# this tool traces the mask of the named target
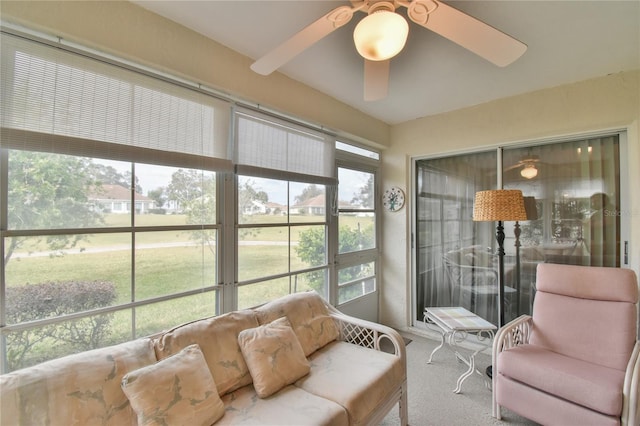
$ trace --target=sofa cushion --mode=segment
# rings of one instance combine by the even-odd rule
[[[63,425],[91,425],[95,424],[120,426],[136,424],[136,416],[120,386],[122,377],[128,372],[156,362],[152,341],[148,339],[140,339],[117,345],[89,351],[64,357],[0,376],[0,424],[5,425],[19,424],[29,425],[40,424]]]
[[[217,392],[215,384],[203,355],[198,345],[191,345],[174,355],[156,363],[128,373],[122,380],[122,388],[138,417],[138,425],[153,426],[176,424],[183,424],[208,426],[212,424],[224,415],[224,406]]]
[[[533,388],[525,384],[502,375],[496,375],[494,384],[496,403],[532,421],[526,424],[552,425],[563,426],[620,426],[620,417],[610,416]],[[503,417],[503,421],[495,424],[506,426],[513,423],[505,422]]]
[[[523,345],[501,352],[498,356],[498,373],[520,382],[525,383],[544,392],[567,400],[605,414],[615,416],[620,416],[622,408],[622,393],[624,377],[624,371],[598,365],[565,356],[534,345]]]
[[[309,373],[310,367],[302,348],[286,317],[284,317],[256,328],[244,330],[238,336],[240,347],[252,377],[255,390],[259,397],[263,398],[267,397]]]
[[[260,324],[270,323],[278,318],[286,316],[298,338],[307,357],[318,349],[337,339],[339,335],[339,331],[322,298],[318,293],[310,291],[308,292],[296,293],[288,295],[268,303],[256,309],[256,314]]]
[[[251,383],[252,379],[238,344],[238,335],[242,330],[259,326],[253,311],[248,310],[233,312],[215,317],[199,320],[178,326],[162,334],[155,342],[155,352],[159,360],[177,353],[189,345],[198,344],[201,349],[216,384],[219,395],[223,395],[228,392]]]
[[[331,343],[317,351],[310,357],[311,367],[311,373],[298,381],[294,385],[309,392],[340,404],[347,410],[352,425],[360,424],[383,402],[390,392],[398,388],[405,379],[404,368],[400,357],[345,342],[338,341]]]
[[[317,425],[336,426],[345,426],[349,425],[347,413],[344,408],[334,402],[317,396],[291,385],[287,386],[266,399],[258,398],[253,386],[249,385],[223,396],[222,400],[225,406],[225,415],[217,422],[215,426],[228,425],[251,425],[262,426],[267,425],[290,426],[313,426]]]

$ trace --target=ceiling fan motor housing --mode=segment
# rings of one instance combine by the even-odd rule
[[[368,16],[361,20],[357,25],[353,33],[354,43],[359,54],[366,59],[372,61],[385,61],[395,56],[403,49],[407,39],[409,29],[407,21],[400,15],[395,12],[395,7],[392,2],[382,1],[369,5],[368,10]]]

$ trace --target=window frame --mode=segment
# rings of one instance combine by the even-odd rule
[[[379,153],[371,148],[362,148],[352,142],[341,139],[337,143],[355,147],[352,152],[341,149],[336,149],[336,176],[338,176],[338,170],[341,168],[373,174],[374,192],[373,196],[374,204],[372,208],[366,209],[340,209],[337,202],[333,211],[331,224],[332,230],[330,234],[333,239],[330,244],[333,263],[330,282],[332,289],[332,304],[338,307],[355,302],[371,294],[378,296],[380,288],[380,269],[381,226],[380,173],[381,164]],[[374,213],[374,224],[375,246],[368,249],[343,253],[339,253],[339,216],[340,212],[351,213]],[[340,285],[339,280],[339,270],[372,262],[375,264],[373,275],[366,278],[373,278],[375,283],[374,291],[340,303],[339,298]],[[378,157],[366,157],[367,152],[377,153]],[[348,282],[341,285],[346,286],[354,283]],[[362,282],[360,278],[355,282]]]

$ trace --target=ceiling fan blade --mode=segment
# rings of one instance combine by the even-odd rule
[[[521,56],[528,49],[525,44],[485,23],[437,0],[413,0],[408,7],[408,16],[414,22],[456,43],[500,67],[509,65]]]
[[[504,169],[503,171],[505,172],[516,169],[524,167],[524,164],[519,163],[514,165],[513,165]]]
[[[364,62],[364,97],[365,101],[374,101],[382,99],[387,96],[390,64],[390,60],[380,61],[372,61],[365,59]]]
[[[352,18],[354,12],[365,6],[363,2],[355,7],[341,6],[333,10],[300,31],[280,45],[256,61],[251,65],[251,69],[256,72],[263,75],[268,75],[289,61],[297,55],[335,30],[348,23]]]

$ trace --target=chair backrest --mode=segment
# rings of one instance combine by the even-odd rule
[[[536,291],[533,309],[533,324],[531,343],[571,357],[624,371],[626,367],[637,338],[637,322],[638,282],[634,271],[628,269],[551,264],[539,264],[537,268]]]

